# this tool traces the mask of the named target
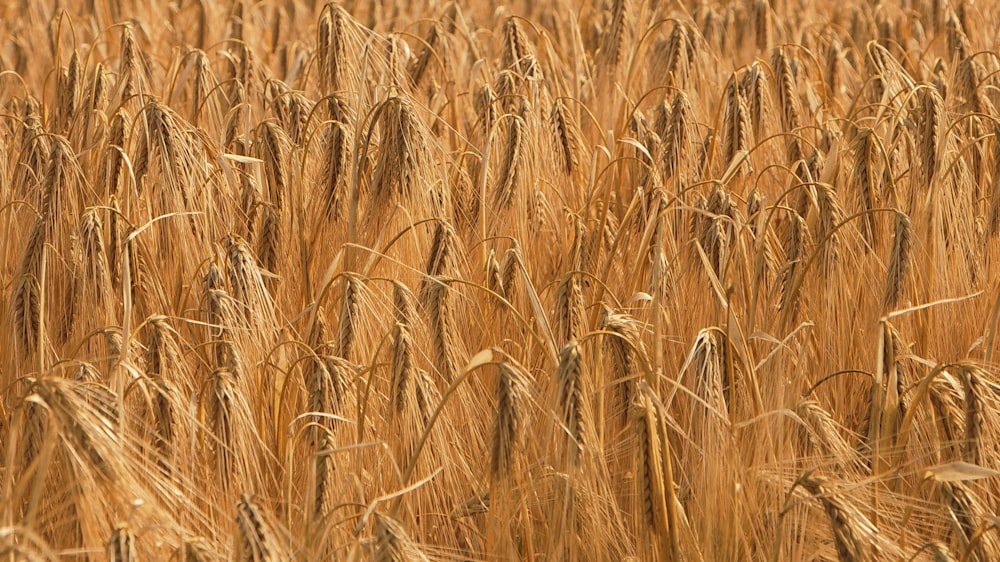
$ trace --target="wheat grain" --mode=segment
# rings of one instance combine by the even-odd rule
[[[452,302],[452,290],[449,284],[449,280],[445,278],[434,277],[429,279],[427,307],[436,367],[446,382],[450,384],[458,373],[459,365],[458,353],[459,337],[456,327]]]
[[[344,205],[348,197],[346,193],[350,162],[349,149],[352,142],[349,126],[349,110],[345,101],[336,96],[332,96],[328,103],[331,122],[324,138],[325,152],[323,174],[325,188],[323,196],[326,220],[337,220],[340,216]]]
[[[515,466],[517,451],[524,438],[523,434],[525,430],[524,421],[526,414],[525,410],[530,390],[529,386],[530,382],[529,376],[520,365],[506,360],[498,365],[497,390],[497,411],[494,418],[491,454],[491,475],[494,480],[502,480],[509,477]]]
[[[497,182],[494,189],[493,208],[501,210],[508,210],[514,204],[516,196],[520,194],[520,179],[523,174],[523,162],[526,141],[525,123],[519,116],[512,116],[509,121],[504,151],[497,177]]]
[[[647,539],[652,545],[659,541],[659,552],[661,557],[666,557],[668,552],[667,541],[668,534],[667,497],[663,486],[670,484],[664,482],[663,477],[660,439],[655,411],[645,396],[640,396],[638,402],[632,406],[631,412],[637,444],[636,474],[637,494],[639,498],[640,518],[648,534]],[[656,554],[655,546],[650,552]]]
[[[895,229],[892,253],[890,258],[884,298],[883,300],[885,308],[892,308],[898,304],[906,287],[909,273],[911,256],[912,236],[910,219],[903,212],[896,212]]]
[[[603,308],[599,328],[613,334],[604,338],[604,349],[611,363],[610,380],[613,390],[612,411],[620,412],[620,422],[623,428],[626,425],[630,411],[637,394],[638,377],[634,347],[639,339],[636,321],[626,315],[613,312],[610,308]]]
[[[500,62],[502,67],[514,70],[523,75],[523,59],[530,53],[528,41],[524,33],[521,29],[517,19],[513,18],[508,18],[504,24],[503,29],[503,48]]]
[[[375,534],[376,544],[372,560],[379,562],[419,562],[428,560],[421,550],[414,545],[402,525],[397,521],[386,515],[376,513]]]
[[[587,377],[584,373],[579,345],[576,341],[570,341],[561,349],[555,380],[557,387],[557,402],[561,419],[567,438],[564,448],[567,460],[572,465],[579,464],[583,456],[592,446],[592,417],[587,397],[589,393]]]
[[[556,299],[555,319],[559,336],[564,345],[577,340],[585,334],[584,300],[581,282],[577,273],[571,272],[563,277],[557,289]]]
[[[853,506],[847,503],[839,496],[828,489],[828,482],[825,478],[809,474],[800,478],[797,483],[822,503],[830,523],[838,557],[841,562],[862,562],[874,559],[872,549],[872,538],[877,531],[868,519]]]
[[[953,59],[960,61],[965,59],[969,56],[971,49],[971,43],[964,30],[961,22],[956,14],[953,10],[948,10],[945,18],[947,51]]]
[[[107,551],[109,562],[132,562],[137,559],[134,545],[135,538],[131,530],[127,525],[119,525],[114,529],[107,546]]]
[[[555,101],[550,112],[549,121],[561,167],[568,175],[572,175],[580,166],[580,143],[578,129],[572,115],[561,98]]]
[[[256,562],[266,562],[274,560],[280,560],[284,557],[271,526],[258,503],[248,496],[244,495],[237,503],[237,523],[239,531],[239,539],[237,543],[236,559],[241,561]]]

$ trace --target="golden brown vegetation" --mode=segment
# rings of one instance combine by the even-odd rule
[[[1000,372],[995,355],[1000,314],[1000,112],[999,10],[993,2],[918,0],[895,2],[562,0],[557,2],[193,1],[95,0],[5,3],[0,8],[0,451],[0,557],[6,560],[676,560],[997,560],[1000,556]]]

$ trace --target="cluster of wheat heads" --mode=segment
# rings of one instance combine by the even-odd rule
[[[999,558],[1000,378],[996,364],[1000,214],[999,9],[991,2],[916,0],[894,3],[794,1],[676,2],[625,0],[390,2],[95,0],[4,3],[0,13],[0,554],[2,560],[511,560],[995,560]]]

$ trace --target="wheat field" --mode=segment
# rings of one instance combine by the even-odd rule
[[[1000,6],[991,1],[647,0],[461,1],[175,0],[10,0],[0,13],[0,559],[144,561],[495,560],[1000,561],[1000,366],[997,337],[1000,314]]]

